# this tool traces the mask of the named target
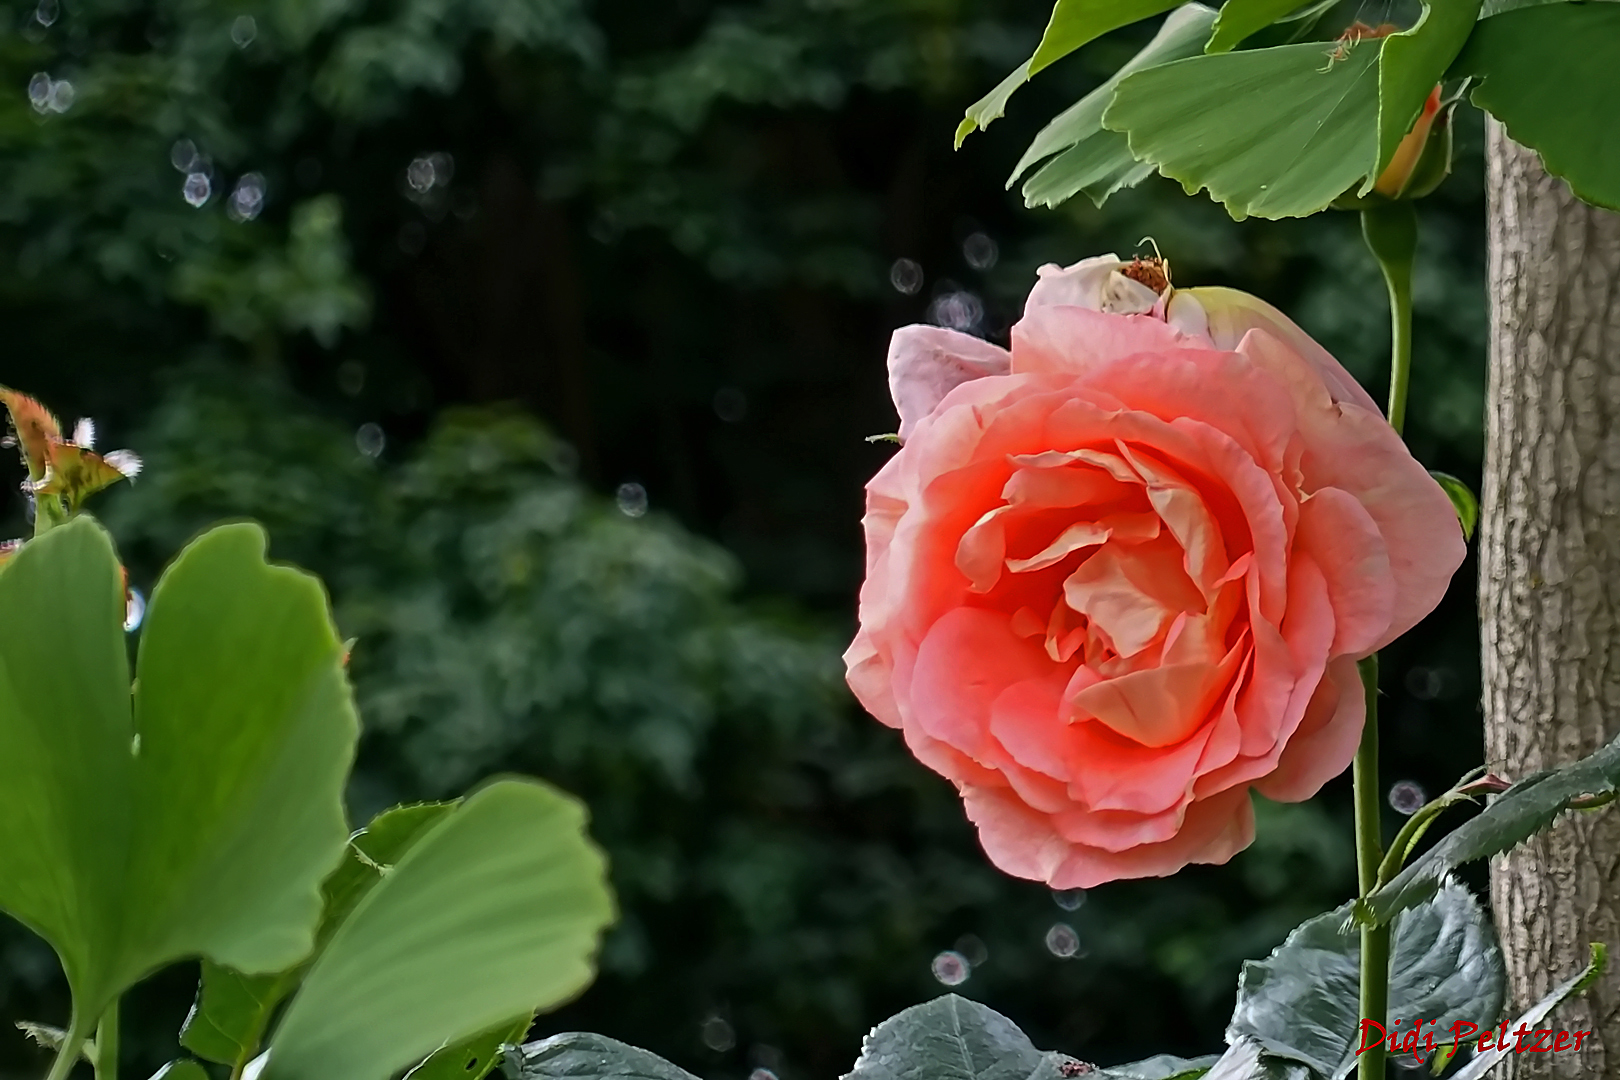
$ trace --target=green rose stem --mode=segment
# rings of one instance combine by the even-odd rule
[[[1391,311],[1391,360],[1388,408],[1388,421],[1398,434],[1403,431],[1411,360],[1411,277],[1416,245],[1417,222],[1415,209],[1410,201],[1396,201],[1362,210],[1362,223],[1364,239],[1380,266],[1387,286]]]
[[[1366,718],[1361,741],[1353,765],[1356,843],[1359,895],[1365,899],[1376,887],[1381,860],[1377,712],[1378,683],[1378,659],[1376,653],[1359,662],[1366,701]],[[1389,924],[1361,929],[1359,1016],[1386,1027],[1389,968],[1390,928]],[[1380,1041],[1358,1057],[1358,1080],[1384,1080],[1385,1044]],[[1359,1027],[1355,1035],[1360,1046],[1361,1034]]]
[[[1410,201],[1394,201],[1362,211],[1363,236],[1383,272],[1389,295],[1391,315],[1391,357],[1388,420],[1398,434],[1403,430],[1411,362],[1411,274],[1416,245],[1416,213]],[[1366,700],[1366,718],[1362,737],[1353,766],[1353,777],[1359,896],[1365,898],[1376,888],[1383,861],[1377,727],[1378,662],[1376,654],[1359,662]],[[1360,1017],[1387,1026],[1390,938],[1390,925],[1361,929]],[[1385,1073],[1385,1044],[1379,1041],[1358,1057],[1359,1080],[1383,1080]]]

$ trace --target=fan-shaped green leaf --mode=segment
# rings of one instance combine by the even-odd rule
[[[1301,7],[1301,0],[1228,0],[1222,6],[1204,51],[1211,54],[1230,51],[1245,39]]]
[[[1321,209],[1366,177],[1376,157],[1377,78],[1375,73],[1378,51],[1375,42],[1333,44],[1317,42],[1190,58],[1136,72],[1121,81],[1103,119],[1105,128],[1128,133],[1131,154],[1181,182],[1189,192],[1204,188],[1236,218],[1306,216]]]
[[[0,745],[0,905],[43,934],[63,959],[80,1016],[95,1017],[112,997],[154,968],[183,956],[200,955],[247,970],[274,971],[298,961],[310,948],[320,908],[319,884],[340,857],[346,832],[340,796],[358,729],[323,591],[314,577],[264,562],[265,536],[256,525],[231,525],[212,530],[184,549],[154,590],[142,635],[133,696],[126,667],[121,574],[109,537],[95,522],[81,517],[27,544],[0,577]]]
[[[1480,21],[1449,74],[1481,78],[1470,99],[1502,122],[1514,140],[1538,151],[1548,172],[1565,179],[1577,196],[1592,204],[1620,210],[1620,142],[1608,135],[1620,103],[1620,81],[1614,77],[1620,62],[1620,3],[1551,3],[1511,10]]]
[[[1025,61],[999,83],[991,91],[968,108],[954,135],[954,147],[959,148],[968,135],[975,130],[987,127],[995,120],[1003,116],[1008,102],[1013,94],[1030,79],[1029,61]]]
[[[1003,115],[1009,98],[1035,74],[1044,68],[1107,32],[1156,15],[1177,6],[1180,0],[1057,0],[1045,32],[1033,55],[1005,78],[989,93],[969,107],[955,134],[955,144],[958,148],[968,135]]]
[[[485,787],[431,827],[357,904],[317,958],[271,1040],[264,1080],[382,1080],[447,1045],[453,1045],[523,1013],[552,1007],[578,992],[590,979],[597,940],[613,912],[602,856],[584,835],[584,812],[576,801],[538,782],[507,780]]]
[[[533,1021],[533,1015],[526,1013],[520,1019],[507,1022],[455,1045],[438,1050],[407,1074],[408,1080],[480,1080],[501,1063],[503,1047],[512,1048],[521,1043]]]
[[[207,960],[203,962],[197,1000],[182,1027],[180,1043],[200,1057],[239,1069],[257,1055],[275,1009],[297,988],[307,968],[307,961],[275,974],[246,975]],[[404,805],[383,811],[351,838],[348,855],[322,886],[324,904],[316,945],[321,947],[361,899],[380,879],[383,871],[398,860],[428,828],[453,808],[455,803],[439,802]]]
[[[343,651],[318,580],[300,571],[265,563],[266,534],[254,524],[217,527],[184,550],[155,589],[140,643],[134,713],[138,739],[135,816],[141,841],[132,851],[125,907],[125,941],[146,940],[145,970],[169,958],[198,953],[247,972],[276,970],[308,953],[321,908],[319,883],[339,861],[348,829],[341,802],[358,726],[342,664]]]
[[[1179,0],[1057,0],[1042,38],[1030,61],[1030,75],[1035,74],[1047,66],[1106,33],[1176,7]]]
[[[1058,154],[1026,182],[1022,190],[1027,205],[1054,206],[1083,190],[1099,205],[1115,191],[1138,182],[1152,173],[1154,167],[1137,162],[1131,153],[1125,135],[1102,128],[1102,116],[1120,81],[1135,71],[1197,54],[1215,18],[1215,10],[1198,3],[1187,3],[1170,14],[1151,42],[1108,80],[1051,121],[1036,137],[1008,179],[1009,187],[1039,160]]]
[[[209,961],[204,961],[196,1000],[180,1031],[180,1045],[203,1059],[227,1065],[238,1071],[257,1054],[263,1037],[275,1009],[296,986],[302,974],[302,966],[267,975],[245,975]]]

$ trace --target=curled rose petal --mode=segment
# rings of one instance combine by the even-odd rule
[[[1192,862],[1223,862],[1252,839],[1251,790],[1282,801],[1307,798],[1350,763],[1366,714],[1355,662],[1409,628],[1438,603],[1465,550],[1449,501],[1338,362],[1275,308],[1228,289],[1172,290],[1159,262],[1125,264],[1109,256],[1042,270],[1007,352],[951,331],[913,327],[897,332],[890,363],[905,444],[868,487],[867,562],[858,633],[846,656],[850,687],[876,717],[899,728],[916,757],[957,784],[989,858],[1005,871],[1065,888],[1171,873]]]
[[[950,391],[963,383],[987,376],[1007,374],[1011,359],[1007,351],[979,338],[943,327],[915,325],[897,330],[891,339],[888,362],[890,388],[901,422],[897,433],[902,441],[908,439],[917,422],[932,413]]]
[[[1044,306],[1075,306],[1117,314],[1139,314],[1151,312],[1159,300],[1159,292],[1147,285],[1128,277],[1123,271],[1130,265],[1109,254],[1087,259],[1068,267],[1046,264],[1037,269],[1037,282],[1026,299],[1025,313]]]

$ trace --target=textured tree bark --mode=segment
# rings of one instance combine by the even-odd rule
[[[1493,770],[1515,777],[1591,753],[1620,733],[1620,215],[1589,207],[1543,170],[1536,155],[1511,141],[1494,121],[1488,121],[1489,271],[1491,338],[1480,557],[1486,757]],[[1586,963],[1589,942],[1620,943],[1620,812],[1614,808],[1568,814],[1555,828],[1492,864],[1491,893],[1509,977],[1511,1016]],[[1580,1053],[1513,1055],[1508,1074],[1516,1079],[1620,1077],[1620,964],[1612,963],[1600,985],[1553,1016],[1557,1028],[1594,1029]]]

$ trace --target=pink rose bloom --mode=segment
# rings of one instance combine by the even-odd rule
[[[1110,255],[1065,268],[1043,267],[1007,350],[939,327],[909,326],[895,332],[888,363],[904,445],[867,486],[867,577],[860,595],[860,631],[846,654],[848,684],[875,717],[900,729],[915,756],[957,784],[989,858],[1004,871],[1062,889],[1171,873],[1190,863],[1222,863],[1253,840],[1251,789],[1277,801],[1305,800],[1352,761],[1366,714],[1356,663],[1412,627],[1438,603],[1465,552],[1451,502],[1340,364],[1277,310],[1233,289],[1171,290],[1156,263],[1124,264]]]

